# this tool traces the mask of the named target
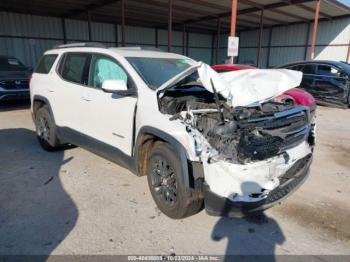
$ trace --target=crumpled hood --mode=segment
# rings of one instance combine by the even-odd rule
[[[212,80],[215,90],[227,99],[228,104],[234,107],[241,106],[246,106],[258,102],[263,102],[279,95],[290,89],[300,85],[302,78],[302,73],[297,71],[282,69],[251,69],[235,71],[220,74],[214,71],[209,65],[199,62],[169,80],[157,89],[157,91],[166,89],[176,84],[197,70],[199,75],[199,79],[205,88],[210,92],[214,93],[211,83]]]
[[[234,107],[241,106],[246,106],[253,103],[266,101],[281,94],[290,89],[300,85],[302,78],[302,73],[297,71],[282,69],[251,69],[234,71],[220,74],[216,72],[209,66],[203,63],[198,69],[199,77],[203,85],[208,91],[213,92],[213,89],[210,80],[212,79],[215,88],[217,92],[227,99],[228,103]]]

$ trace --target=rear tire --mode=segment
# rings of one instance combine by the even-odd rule
[[[150,156],[148,161],[147,176],[149,186],[152,196],[158,207],[163,213],[171,218],[178,219],[184,218],[192,215],[200,211],[203,206],[203,201],[202,197],[192,189],[185,186],[182,182],[181,176],[182,172],[182,167],[180,159],[173,149],[169,144],[162,142],[156,142],[151,151]]]
[[[60,144],[56,134],[56,127],[52,117],[49,111],[49,107],[45,105],[37,110],[35,117],[35,124],[37,136],[39,142],[42,148],[47,151],[53,151],[59,148]]]

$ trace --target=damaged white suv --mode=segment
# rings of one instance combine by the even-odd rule
[[[194,214],[204,207],[210,215],[240,216],[263,210],[279,202],[300,186],[309,173],[314,141],[311,116],[308,108],[285,102],[278,102],[273,99],[287,90],[298,86],[302,77],[301,73],[285,69],[271,70],[247,70],[218,74],[205,64],[181,55],[138,48],[106,48],[92,43],[60,46],[45,53],[33,75],[30,84],[32,113],[40,143],[45,150],[60,149],[65,143],[80,146],[119,164],[140,176],[147,176],[150,190],[156,204],[163,213],[172,218],[181,218]]]

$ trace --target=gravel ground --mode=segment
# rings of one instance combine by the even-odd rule
[[[0,116],[0,254],[68,254],[72,255],[111,254],[244,254],[307,254],[315,255],[328,254],[350,254],[350,110],[344,110],[319,107],[317,119],[317,145],[311,175],[304,185],[284,203],[267,211],[265,216],[255,220],[221,218],[208,216],[204,211],[194,216],[181,220],[173,220],[166,217],[156,208],[148,189],[146,177],[137,177],[126,170],[80,148],[75,148],[53,153],[47,153],[41,149],[35,137],[34,128],[28,108],[24,105],[19,107],[1,107]]]

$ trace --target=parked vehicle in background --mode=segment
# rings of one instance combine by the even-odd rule
[[[8,56],[0,56],[0,101],[6,100],[25,99],[29,99],[29,80],[32,70],[24,65],[21,61],[14,57]]]
[[[282,102],[289,101],[298,105],[302,105],[306,106],[310,108],[311,114],[314,114],[316,107],[316,101],[313,96],[309,93],[299,88],[293,88],[289,90],[288,90],[281,95],[275,98],[276,101],[284,101]],[[234,65],[215,65],[211,67],[217,72],[220,73],[242,70],[251,69],[256,69],[256,67],[248,65],[232,64]]]
[[[318,104],[341,107],[349,107],[350,103],[349,99],[350,87],[350,64],[343,62],[325,60],[320,60],[318,61],[312,61],[298,62],[281,66],[278,68],[285,68],[303,72],[303,79],[300,87],[309,92],[316,98]]]
[[[153,199],[161,211],[169,217],[178,219],[200,212],[204,204],[207,212],[213,215],[240,216],[264,210],[280,202],[297,189],[307,178],[312,160],[314,142],[311,117],[307,107],[284,102],[278,103],[271,99],[300,84],[302,77],[301,73],[289,70],[271,70],[253,77],[243,72],[219,74],[206,64],[178,54],[129,47],[121,48],[107,48],[92,43],[62,45],[45,53],[33,75],[30,83],[32,112],[38,139],[42,147],[48,151],[59,149],[61,145],[68,143],[83,147],[123,166],[140,176],[146,176]],[[257,92],[254,87],[261,82],[262,88]],[[241,74],[240,82],[233,74]],[[271,82],[271,77],[277,81]]]

